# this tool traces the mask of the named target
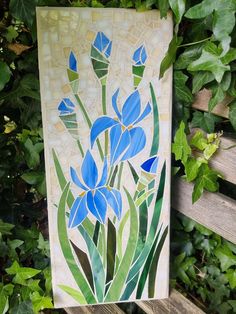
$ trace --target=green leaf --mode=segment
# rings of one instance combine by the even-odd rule
[[[220,58],[220,57],[205,50],[205,48],[204,48],[200,57],[200,58],[192,62],[188,67],[188,71],[209,71],[213,74],[215,78],[218,83],[221,82],[223,76],[225,72],[230,70],[230,67],[223,64]]]
[[[204,135],[203,131],[199,130],[198,131],[197,130],[193,136],[190,141],[190,145],[193,146],[202,151],[206,148],[208,143],[207,139]]]
[[[181,37],[177,37],[177,35],[174,35],[169,45],[167,53],[166,53],[164,58],[161,63],[160,67],[160,71],[159,78],[162,78],[165,72],[174,62],[176,58],[176,54],[178,47],[182,42],[183,38]]]
[[[192,19],[198,19],[203,18],[212,13],[216,6],[215,4],[215,0],[214,2],[210,0],[205,0],[200,3],[192,7],[185,13],[185,17]]]
[[[175,16],[175,20],[176,24],[179,24],[181,22],[183,14],[184,14],[185,10],[185,0],[169,0],[169,3],[172,10],[173,11]]]
[[[44,309],[54,308],[53,306],[51,297],[45,296],[41,296],[38,291],[34,292],[30,295],[31,302],[32,301],[34,311],[36,314],[43,310]]]
[[[236,100],[235,100],[229,104],[229,119],[234,129],[236,130]]]
[[[209,160],[212,156],[218,149],[219,148],[219,144],[218,144],[212,143],[214,144],[208,144],[205,149],[204,152],[204,156],[206,160]]]
[[[236,59],[236,48],[230,48],[228,52],[221,58],[222,63],[224,64],[228,64]]]
[[[9,8],[12,15],[17,19],[26,23],[29,27],[32,26],[34,20],[35,14],[35,8],[37,4],[38,0],[10,0]]]
[[[177,160],[181,160],[184,164],[186,162],[188,158],[191,154],[191,149],[188,143],[186,134],[185,133],[185,125],[183,121],[182,121],[179,128],[176,133],[174,138],[174,142],[172,145],[172,151],[175,155],[175,159]]]
[[[158,2],[158,7],[160,11],[160,16],[161,18],[165,18],[167,17],[167,13],[169,8],[169,1],[167,0],[157,0]]]
[[[32,303],[32,302],[28,300],[23,302],[22,302],[18,305],[15,306],[12,310],[12,314],[34,314]]]
[[[81,304],[86,304],[86,301],[84,297],[81,292],[70,287],[65,285],[58,285],[58,287],[68,294],[75,300]]]
[[[178,103],[178,101],[187,104],[189,104],[193,102],[193,96],[190,90],[186,85],[187,79],[188,81],[188,76],[186,75],[181,71],[174,71],[174,86],[175,98]]]
[[[10,79],[11,75],[11,73],[10,69],[6,63],[2,61],[0,61],[0,92],[3,89],[6,84]]]
[[[228,269],[225,275],[227,278],[229,282],[231,289],[232,289],[236,288],[236,270],[232,269]]]
[[[199,170],[198,176],[195,182],[195,183],[192,195],[192,202],[194,203],[200,198],[202,194],[204,189],[205,189],[211,192],[215,192],[217,191],[219,187],[219,183],[217,181],[219,174],[215,171],[210,169],[208,165],[206,164],[202,164]]]
[[[185,49],[183,53],[180,54],[180,55],[174,64],[174,69],[179,70],[181,70],[187,68],[190,63],[198,59],[200,56],[205,43],[200,43],[191,46]]]
[[[14,227],[14,225],[12,224],[7,223],[3,222],[0,218],[0,236],[5,235],[10,235],[12,234],[11,231]]]
[[[18,37],[19,34],[18,33],[16,30],[16,27],[12,25],[11,25],[7,27],[6,30],[6,34],[3,35],[6,39],[8,42],[11,42]]]
[[[211,72],[205,71],[198,71],[200,72],[196,72],[196,74],[194,74],[192,82],[192,93],[194,94],[200,91],[204,85],[205,85],[210,82],[214,80],[214,76]]]
[[[193,113],[193,118],[191,123],[192,127],[198,127],[204,130],[205,132],[210,133],[214,132],[215,127],[215,123],[217,123],[221,121],[221,118],[217,116],[207,112],[203,113],[199,111],[197,111]]]
[[[13,282],[16,283],[23,285],[25,284],[25,280],[26,280],[35,276],[41,272],[41,270],[39,270],[27,267],[21,267],[16,260],[14,262],[11,266],[11,267],[5,269],[6,273],[10,275],[15,275],[13,279]]]
[[[41,253],[48,257],[50,257],[50,253],[49,242],[48,240],[44,240],[43,235],[40,233],[39,232],[38,244],[37,248],[41,251],[43,252]]]
[[[7,313],[7,312],[9,308],[9,296],[11,296],[13,292],[14,286],[15,285],[9,284],[8,284],[4,286],[1,282],[0,285],[0,313],[3,314]]]
[[[224,91],[222,89],[221,85],[217,85],[219,86],[215,89],[213,89],[213,92],[212,97],[209,102],[208,105],[208,110],[211,112],[213,110],[216,105],[224,99],[225,95]]]
[[[228,270],[231,266],[236,265],[236,255],[233,254],[229,248],[225,245],[218,247],[215,251],[215,255],[217,256],[220,261],[220,263],[222,271],[224,271]]]
[[[26,172],[21,175],[21,178],[26,182],[31,185],[35,185],[41,183],[45,176],[46,175],[42,172],[36,171],[29,171],[31,172]]]
[[[197,177],[199,168],[201,165],[201,163],[197,160],[194,158],[189,158],[185,164],[185,170],[187,181],[190,182],[194,180]]]
[[[46,294],[50,295],[49,294],[51,293],[52,287],[52,282],[51,271],[50,267],[48,267],[44,269],[43,272],[44,277],[45,281],[45,284]]]
[[[150,156],[156,155],[158,151],[159,147],[159,114],[158,110],[157,101],[154,89],[152,83],[150,83],[150,90],[152,103],[153,115],[153,130],[154,128],[152,143],[150,154]],[[132,167],[131,170],[132,172]]]
[[[40,153],[43,149],[43,143],[39,143],[33,144],[32,140],[29,138],[28,137],[24,144],[24,153],[27,164],[29,168],[36,168],[40,163]]]

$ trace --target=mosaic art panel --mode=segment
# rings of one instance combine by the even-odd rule
[[[161,20],[159,12],[155,10],[139,13],[134,10],[114,9],[71,8],[37,8],[40,76],[46,167],[48,210],[54,301],[56,307],[65,307],[92,304],[163,298],[168,297],[169,273],[169,218],[170,194],[171,97],[172,81],[171,71],[167,72],[162,80],[158,79],[160,65],[172,36],[172,20],[170,15],[166,20]]]

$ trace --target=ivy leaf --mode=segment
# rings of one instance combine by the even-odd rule
[[[212,13],[215,8],[215,0],[214,3],[210,0],[205,0],[200,3],[192,7],[185,13],[185,17],[192,19],[198,19],[203,18]]]
[[[221,58],[222,63],[224,64],[228,64],[236,59],[236,48],[230,48],[228,52]]]
[[[0,218],[0,236],[5,235],[10,235],[12,234],[11,231],[14,227],[14,225],[12,224],[7,223],[3,222]]]
[[[223,76],[225,72],[230,70],[230,67],[223,64],[219,56],[216,55],[205,50],[205,48],[204,48],[201,55],[199,59],[192,62],[188,67],[188,71],[209,71],[213,74],[215,78],[218,83],[221,82]]]
[[[6,269],[7,274],[11,275],[15,275],[13,279],[13,282],[23,285],[25,285],[25,280],[26,280],[33,277],[42,271],[40,270],[39,270],[27,267],[20,267],[20,266],[17,261],[14,261],[14,262],[11,267],[7,268]]]
[[[41,250],[44,255],[48,257],[50,257],[49,241],[48,240],[44,240],[43,235],[40,233],[39,232],[38,246],[37,246],[39,250]]]
[[[228,269],[225,275],[227,278],[229,282],[229,284],[231,288],[232,289],[236,288],[236,270],[232,269]]]
[[[3,283],[0,283],[0,313],[3,314],[7,313],[7,312],[9,308],[9,296],[11,296],[13,292],[14,286],[15,285],[9,284],[8,284],[4,286]]]
[[[198,71],[200,72],[196,72],[196,74],[194,74],[192,82],[192,93],[194,94],[200,91],[204,85],[205,85],[210,82],[214,80],[214,76],[211,72],[205,71]]]
[[[236,100],[235,100],[229,104],[229,119],[234,129],[236,130]]]
[[[35,313],[37,313],[41,311],[46,308],[53,308],[52,299],[49,297],[42,296],[38,293],[40,292],[33,292],[30,296],[30,298],[33,304],[33,308]]]
[[[186,178],[188,182],[190,182],[194,180],[197,177],[199,168],[201,165],[201,164],[197,159],[193,158],[189,158],[185,164],[185,168]]]
[[[179,70],[181,70],[187,68],[190,63],[196,60],[200,57],[204,44],[200,43],[187,48],[186,48],[184,52],[180,54],[174,65],[174,69]]]
[[[174,71],[174,85],[175,97],[176,101],[182,102],[186,104],[189,104],[193,102],[193,98],[192,94],[190,90],[186,85],[187,79],[188,81],[188,76],[186,75],[181,71]]]
[[[43,149],[43,143],[39,143],[33,144],[32,140],[29,138],[28,137],[24,144],[24,153],[27,164],[29,168],[36,168],[40,163],[40,153]]]
[[[33,23],[35,15],[35,8],[37,4],[38,0],[10,0],[9,8],[11,13],[15,18],[20,20],[21,21],[25,22],[27,26],[31,27]]]
[[[2,61],[0,61],[0,92],[3,89],[6,84],[10,79],[11,75],[11,73],[10,69],[6,63]]]
[[[20,303],[21,304],[15,306],[12,310],[12,314],[34,314],[34,312],[32,306],[32,302],[28,300],[26,301],[24,301]]]
[[[11,42],[18,37],[18,33],[13,25],[11,25],[7,27],[6,30],[6,34],[3,35],[9,43],[10,42]]]
[[[211,192],[215,192],[217,191],[219,187],[219,183],[217,181],[219,174],[215,171],[209,168],[210,167],[206,164],[202,164],[199,170],[198,176],[195,182],[195,183],[192,195],[192,203],[195,203],[201,196],[204,190],[205,189]]]
[[[167,0],[156,0],[158,1],[158,5],[160,12],[160,16],[161,18],[165,18],[167,17],[167,13],[169,8],[169,1]]]
[[[196,131],[194,135],[192,137],[190,141],[190,145],[193,146],[202,151],[207,147],[208,142],[205,136],[204,137],[204,133],[200,130]]]
[[[225,94],[220,84],[219,86],[218,84],[217,88],[212,89],[212,97],[209,102],[208,104],[208,108],[210,112],[214,109],[215,106],[224,99],[225,95]]]
[[[176,24],[179,24],[181,22],[183,14],[184,14],[185,10],[185,0],[169,0],[169,3],[172,10],[173,11],[175,16],[175,20]]]
[[[159,78],[162,78],[165,72],[174,62],[176,58],[176,54],[178,47],[182,42],[183,38],[181,37],[177,37],[177,35],[175,34],[172,39],[169,45],[167,53],[166,53],[164,58],[161,63],[160,67],[160,71]]]
[[[214,115],[210,113],[203,113],[199,111],[197,111],[193,113],[193,118],[191,123],[192,127],[198,127],[204,130],[205,132],[210,133],[214,132],[215,124],[221,121],[221,118]]]
[[[188,158],[191,154],[191,149],[188,143],[186,134],[185,133],[185,125],[183,121],[180,124],[180,126],[176,133],[174,138],[174,142],[172,145],[172,151],[175,155],[175,159],[177,160],[181,160],[184,164],[186,162]]]
[[[225,271],[231,267],[231,266],[236,265],[236,255],[233,254],[229,248],[225,245],[218,247],[215,251],[215,255],[217,256],[220,261],[222,271]]]
[[[208,144],[204,151],[204,156],[206,160],[209,160],[216,151],[218,150],[219,146],[218,144],[212,143],[213,144]]]

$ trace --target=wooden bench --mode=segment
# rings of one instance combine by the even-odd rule
[[[192,205],[192,193],[193,185],[182,180],[183,179],[179,179],[174,182],[172,189],[172,200],[173,208],[215,232],[230,241],[236,244],[236,201],[225,195],[220,193],[211,193],[205,192],[198,202]],[[188,314],[200,314],[204,312],[180,293],[173,288],[168,299],[153,301],[141,301],[135,302],[137,306],[141,308],[147,314],[155,313]],[[210,163],[213,167],[223,174],[224,179],[236,185],[236,140],[223,136],[221,138],[221,147]],[[125,312],[115,304],[109,304],[105,305],[101,305],[72,308],[67,308],[66,311],[69,314],[78,314],[82,313],[87,314],[93,313],[100,314],[120,314]],[[210,92],[205,89],[198,93],[192,107],[202,111],[208,111],[208,102],[210,98]],[[213,112],[219,116],[226,118],[228,117],[227,103],[229,103],[229,99],[226,99],[214,108]]]

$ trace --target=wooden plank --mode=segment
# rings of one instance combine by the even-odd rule
[[[216,154],[214,155],[210,161],[210,165],[221,173],[223,174],[225,180],[229,181],[235,184],[236,184],[236,157],[235,159],[236,153],[236,140],[232,139],[226,138],[222,136],[221,138],[221,142],[220,147]],[[230,147],[232,148],[228,149],[226,149]]]
[[[170,297],[167,299],[152,301],[144,301],[136,302],[136,303],[145,313],[150,314],[154,313],[163,314],[167,313],[176,314],[203,314],[204,312],[195,305],[181,294],[177,291],[173,289],[170,294]]]
[[[196,95],[194,103],[192,105],[193,108],[204,111],[208,112],[208,103],[211,97],[211,91],[206,89],[204,89],[199,92]],[[219,116],[223,117],[228,118],[229,112],[229,110],[227,104],[229,104],[232,99],[232,97],[226,97],[223,101],[216,105],[212,112],[213,113]]]
[[[124,314],[124,312],[115,304],[106,304],[102,305],[86,306],[77,307],[65,308],[65,311],[69,314],[110,314]]]
[[[192,202],[192,194],[193,184],[188,183],[181,179],[176,180],[172,189],[172,203],[173,208],[194,220],[210,229],[223,237],[228,240],[236,244],[236,201],[220,193],[216,193],[204,192],[203,196],[193,205]]]

